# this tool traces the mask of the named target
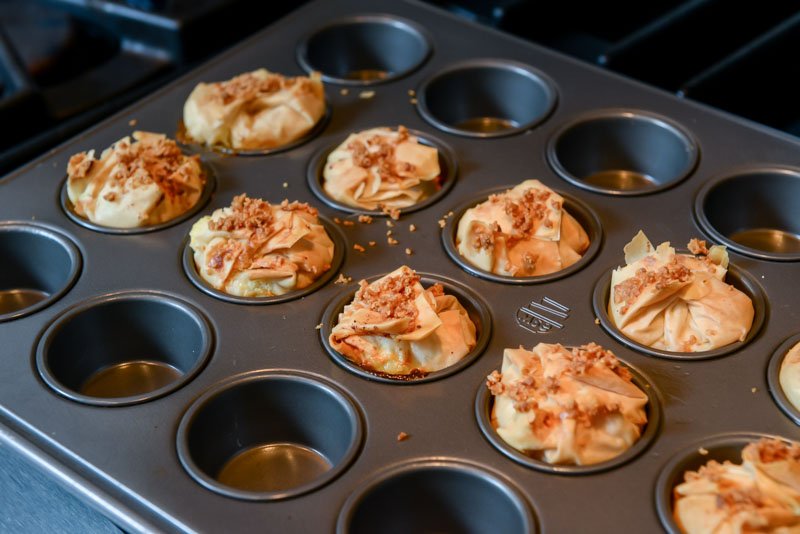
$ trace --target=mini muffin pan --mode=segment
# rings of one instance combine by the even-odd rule
[[[317,0],[304,5],[276,24],[0,182],[0,436],[128,531],[209,531],[344,532],[428,530],[527,532],[651,532],[669,526],[663,502],[686,462],[671,459],[723,436],[776,435],[799,441],[798,420],[768,378],[768,365],[800,331],[798,238],[800,143],[793,138],[586,65],[410,0],[375,0],[367,9],[357,0]],[[247,157],[197,147],[204,163],[214,170],[216,186],[195,214],[147,232],[107,233],[75,222],[59,204],[67,161],[75,152],[106,147],[136,129],[173,134],[184,102],[197,82],[224,80],[261,67],[293,76],[318,68],[325,76],[330,118],[315,133],[289,149]],[[573,346],[593,341],[611,350],[640,375],[654,401],[644,439],[620,461],[594,469],[543,469],[498,443],[486,420],[491,400],[482,383],[502,363],[503,348],[547,342]],[[608,324],[606,308],[610,271],[624,262],[623,247],[641,228],[655,244],[668,240],[680,250],[693,236],[729,246],[732,282],[754,297],[758,320],[746,340],[711,354],[662,354],[623,339]],[[392,271],[404,263],[463,296],[485,340],[467,361],[428,380],[384,381],[359,373],[325,348],[326,334],[359,281]],[[193,221],[227,205],[240,193],[273,201],[298,200],[318,208],[342,258],[317,285],[262,306],[217,295],[196,278],[186,244]],[[564,196],[567,207],[593,237],[591,249],[573,270],[535,280],[500,280],[463,265],[452,252],[452,234],[463,209],[527,179],[537,179]],[[434,200],[393,220],[387,217],[361,218],[324,200],[315,187],[320,156],[355,131],[399,124],[442,146],[453,176]]]

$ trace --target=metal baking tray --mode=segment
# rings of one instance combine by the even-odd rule
[[[403,531],[426,527],[474,531],[655,531],[662,525],[656,504],[665,467],[687,464],[678,456],[729,436],[772,434],[798,440],[797,413],[784,413],[769,391],[768,364],[800,330],[800,287],[797,249],[730,247],[736,282],[755,295],[761,325],[745,342],[707,357],[645,351],[611,332],[601,310],[610,270],[623,262],[622,248],[640,228],[656,243],[669,240],[678,248],[696,236],[718,244],[737,231],[753,230],[738,238],[763,247],[765,226],[800,234],[800,146],[796,139],[601,70],[412,1],[320,0],[307,4],[239,46],[0,181],[0,251],[15,262],[0,271],[23,273],[51,297],[28,314],[0,321],[0,418],[2,438],[129,531]],[[453,155],[452,182],[434,202],[402,216],[392,229],[397,246],[387,245],[385,217],[368,224],[334,225],[345,244],[340,272],[354,280],[347,286],[328,282],[299,298],[258,305],[224,300],[197,287],[183,267],[186,240],[193,221],[243,193],[277,202],[285,198],[312,203],[328,221],[355,221],[355,215],[326,203],[315,184],[320,157],[353,131],[399,124],[418,131]],[[82,150],[102,149],[136,129],[175,134],[185,98],[197,82],[221,80],[262,66],[286,74],[302,74],[304,65],[325,68],[331,116],[323,130],[292,149],[254,157],[199,152],[216,177],[216,188],[195,216],[152,232],[113,234],[77,225],[61,205],[60,194],[69,155]],[[503,348],[547,342],[577,345],[593,340],[636,369],[659,407],[643,444],[621,461],[594,469],[540,469],[485,436],[485,376],[500,367]],[[388,273],[403,263],[467,296],[476,314],[486,313],[487,346],[464,366],[420,382],[387,383],[354,371],[329,354],[321,340],[329,327],[325,313],[353,289],[356,280]],[[565,196],[594,234],[593,249],[575,270],[536,280],[500,281],[453,261],[451,238],[456,214],[491,190],[512,185],[535,177]],[[221,491],[209,475],[232,446],[232,420],[266,440],[305,436],[326,453],[332,468],[312,485],[256,495]],[[98,350],[98,337],[123,339],[126,352],[159,350],[196,356],[181,364],[182,381],[146,397],[95,405],[69,392]],[[383,62],[380,83],[365,83],[376,61]],[[353,244],[378,243],[358,253]],[[639,174],[601,172],[628,168]],[[501,116],[503,121],[469,119]]]

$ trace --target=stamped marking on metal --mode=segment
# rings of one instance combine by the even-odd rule
[[[532,300],[526,305],[519,308],[516,313],[516,320],[518,325],[531,333],[542,334],[549,332],[554,328],[559,329],[565,328],[563,323],[569,316],[570,308],[548,297],[544,297],[538,302]]]

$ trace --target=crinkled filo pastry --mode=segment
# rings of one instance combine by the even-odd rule
[[[449,367],[464,358],[476,345],[476,327],[464,308],[454,296],[445,294],[440,283],[426,289],[421,285],[419,276],[406,265],[371,283],[362,280],[352,302],[346,305],[329,337],[331,346],[356,364],[370,371],[400,376],[422,375]]]
[[[323,171],[324,189],[332,198],[349,206],[366,210],[387,209],[402,209],[416,204],[437,190],[441,173],[437,149],[420,143],[417,137],[411,134],[401,125],[397,130],[386,128],[376,128],[349,135],[347,139],[329,154]]]
[[[687,471],[684,475],[685,481],[674,488],[674,518],[680,529],[686,534],[733,534],[772,533],[781,534],[800,533],[800,445],[773,439],[763,439],[745,446],[742,452],[743,463],[739,465],[728,461],[721,463],[711,460],[697,471]]]
[[[640,437],[647,420],[646,406],[649,397],[632,382],[630,373],[611,352],[594,343],[570,349],[558,344],[539,343],[531,350],[505,348],[501,372],[494,371],[488,378],[487,385],[494,398],[491,420],[499,436],[512,447],[534,458],[552,464],[589,465],[613,459],[631,447]]]
[[[197,84],[184,105],[183,119],[187,135],[196,142],[236,149],[267,149],[279,147],[295,141],[310,131],[324,115],[326,106],[323,86],[318,73],[314,73],[309,77],[287,77],[261,69],[220,82]]]
[[[207,180],[198,156],[185,156],[175,142],[160,134],[138,131],[133,133],[134,142],[127,136],[104,150],[99,160],[94,158],[94,150],[73,155],[68,162],[67,194],[75,212],[96,224],[116,228],[133,228],[158,224],[174,219],[192,208],[198,202]]]
[[[260,297],[279,295],[306,287],[330,269],[335,246],[317,218],[317,210],[304,203],[284,201],[277,206],[242,194],[234,198],[230,207],[215,210],[211,216],[205,216],[195,223],[190,232],[190,245],[194,252],[194,259],[199,275],[216,289],[235,296]]]
[[[626,266],[613,270],[611,282],[611,293],[608,306],[612,321],[626,337],[647,346],[668,351],[691,352],[709,351],[745,339],[753,322],[754,308],[751,299],[745,294],[724,281],[728,264],[728,254],[724,246],[712,246],[709,250],[704,242],[693,238],[688,246],[691,254],[677,254],[667,241],[655,248],[641,231],[624,247]]]
[[[456,242],[459,253],[471,264],[486,271],[501,275],[518,277],[539,276],[559,271],[577,262],[590,245],[589,237],[579,223],[563,207],[564,199],[537,180],[528,180],[501,194],[492,195],[484,202],[467,210],[458,222]]]
[[[796,343],[785,356],[782,362],[779,374],[779,380],[781,388],[787,398],[796,409],[800,411],[800,343]]]

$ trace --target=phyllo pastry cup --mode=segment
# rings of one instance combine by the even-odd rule
[[[231,295],[246,297],[262,297],[280,295],[309,286],[324,273],[330,269],[334,253],[334,245],[318,218],[317,210],[304,203],[284,201],[279,204],[274,204],[242,194],[234,198],[231,206],[215,210],[212,215],[203,217],[194,224],[190,232],[190,244],[198,274],[212,287]]]
[[[650,348],[680,352],[701,352],[713,350],[745,339],[753,323],[754,307],[750,297],[725,281],[729,259],[724,246],[706,247],[706,242],[692,239],[688,246],[690,254],[678,254],[668,241],[655,248],[641,231],[624,247],[626,266],[613,270],[608,308],[611,321],[627,337]]]
[[[572,215],[563,208],[565,199],[537,180],[527,180],[501,194],[492,195],[485,201],[465,211],[458,223],[456,243],[459,254],[476,267],[495,274],[517,277],[539,276],[560,271],[577,262],[589,247],[590,241],[586,232]]]
[[[681,531],[690,534],[727,534],[772,533],[788,534],[800,532],[800,444],[764,438],[746,446],[742,452],[742,464],[735,464],[729,461],[719,463],[713,459],[696,471],[687,471],[684,475],[684,482],[675,487],[673,493],[673,512],[674,518]]]
[[[552,464],[584,466],[608,461],[623,453],[638,441],[647,422],[648,395],[634,384],[630,373],[611,352],[594,343],[570,349],[558,344],[539,343],[532,349],[505,349],[501,371],[488,375],[487,386],[494,398],[491,414],[492,424],[501,438],[511,446],[535,459]]]
[[[186,156],[174,141],[161,134],[139,131],[135,131],[132,138],[125,137],[103,151],[99,159],[95,159],[95,150],[75,154],[70,158],[67,170],[67,194],[75,214],[99,225],[112,228],[134,228],[155,225],[169,221],[192,209],[201,198],[207,179],[198,155]]]
[[[438,150],[424,144],[404,127],[400,126],[395,130],[385,127],[371,129],[352,134],[329,154],[323,172],[324,183],[323,188],[330,197],[349,206],[366,210],[387,210],[407,208],[427,198],[440,187],[441,173]]]
[[[371,283],[362,280],[352,302],[345,306],[330,334],[329,341],[334,349],[356,364],[368,371],[395,376],[424,375],[453,365],[469,354],[476,345],[476,327],[463,306],[454,296],[445,294],[442,286],[438,283],[426,288],[422,286],[419,275],[407,266],[403,266]]]
[[[183,121],[187,136],[192,140],[202,144],[238,150],[252,150],[277,148],[296,141],[312,130],[325,114],[326,105],[323,85],[317,72],[308,77],[288,77],[262,69],[258,69],[221,82],[201,83],[196,86],[184,104]]]

